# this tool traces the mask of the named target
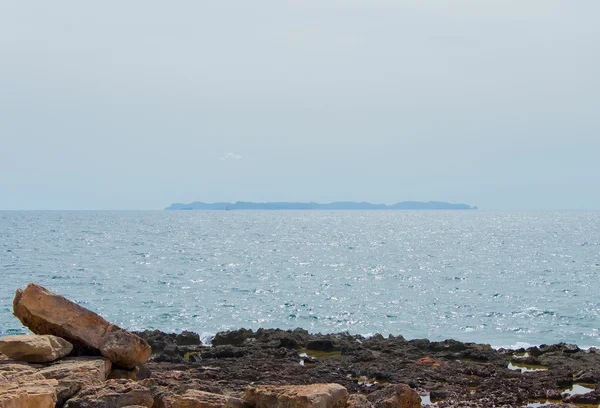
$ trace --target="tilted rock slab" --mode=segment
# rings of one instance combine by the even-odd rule
[[[35,334],[51,334],[65,339],[76,345],[99,352],[120,367],[131,369],[147,360],[151,353],[151,349],[147,342],[137,336],[110,323],[95,313],[70,301],[62,296],[55,294],[36,284],[30,283],[25,290],[17,290],[13,303],[14,315]]]
[[[346,407],[349,394],[345,387],[338,384],[313,384],[311,385],[289,385],[285,386],[267,385],[247,388],[244,397],[245,402],[254,408],[344,408]]]
[[[12,360],[22,361],[34,363],[44,363],[51,362],[66,356],[73,350],[73,345],[62,338],[51,335],[16,335],[14,336],[8,336],[0,338],[0,353],[2,353]]]

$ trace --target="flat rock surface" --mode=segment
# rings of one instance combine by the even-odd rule
[[[66,356],[73,350],[73,345],[62,338],[51,335],[16,335],[14,336],[8,336],[0,338],[0,352],[10,359],[20,361],[39,363],[51,362]]]
[[[309,385],[263,385],[255,387],[249,387],[244,394],[244,399],[251,407],[258,408],[346,408],[349,392],[342,386],[338,384],[311,384]]]
[[[57,402],[56,391],[57,381],[25,376],[13,380],[4,382],[0,380],[0,408],[54,408]]]
[[[128,380],[109,380],[101,385],[89,387],[82,390],[77,395],[66,402],[65,408],[121,408],[127,406],[140,406],[148,408],[152,408],[154,404],[154,400],[150,390],[146,387],[134,381]]]
[[[54,383],[53,393],[55,402],[60,406],[80,391],[88,387],[99,386],[103,384],[111,370],[111,361],[104,358],[98,357],[74,357],[61,360],[48,364],[33,364],[8,360],[0,362],[0,386],[3,378],[9,383],[28,382],[35,383],[39,381],[50,380]]]

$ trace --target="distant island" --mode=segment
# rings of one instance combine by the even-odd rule
[[[193,202],[188,204],[178,203],[173,203],[164,210],[477,210],[478,207],[465,204],[456,204],[432,201],[428,202],[408,201],[396,203],[391,205],[381,204],[374,204],[366,202],[334,202],[326,204],[322,204],[313,202],[304,203],[298,202],[274,202],[260,203],[239,201],[234,203],[222,202],[215,203]]]

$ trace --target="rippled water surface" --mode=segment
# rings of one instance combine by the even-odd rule
[[[435,339],[453,338],[509,346],[567,341],[584,346],[600,346],[600,212],[402,212],[398,211],[268,212],[217,211],[213,212],[156,212],[0,212],[0,336],[25,330],[11,314],[14,291],[33,280],[80,303],[113,322],[130,329],[156,328],[167,331],[193,330],[206,335],[223,329],[270,327],[289,328],[302,327],[314,332],[388,333]]]

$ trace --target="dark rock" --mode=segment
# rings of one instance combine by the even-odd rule
[[[564,399],[564,402],[569,403],[577,404],[581,404],[596,405],[600,403],[600,393],[597,391],[594,391],[584,394],[571,395]]]
[[[151,347],[152,351],[154,354],[162,352],[166,345],[171,344],[176,344],[177,340],[177,335],[172,333],[168,334],[163,332],[159,330],[146,330],[141,332],[133,332],[137,335],[146,341]]]
[[[220,332],[216,334],[212,341],[212,346],[228,345],[232,345],[237,346],[241,345],[249,338],[253,337],[253,333],[252,330],[241,329],[234,331]]]
[[[195,333],[187,331],[183,331],[181,334],[177,335],[176,340],[176,344],[180,346],[192,346],[199,345],[203,344],[201,343],[199,335]]]
[[[238,358],[243,356],[247,353],[244,349],[236,347],[226,346],[218,346],[208,350],[201,353],[201,358],[204,359],[234,358]]]
[[[314,350],[328,352],[338,350],[337,346],[334,343],[331,339],[314,339],[316,340],[311,340],[306,343],[305,348],[309,350]]]

